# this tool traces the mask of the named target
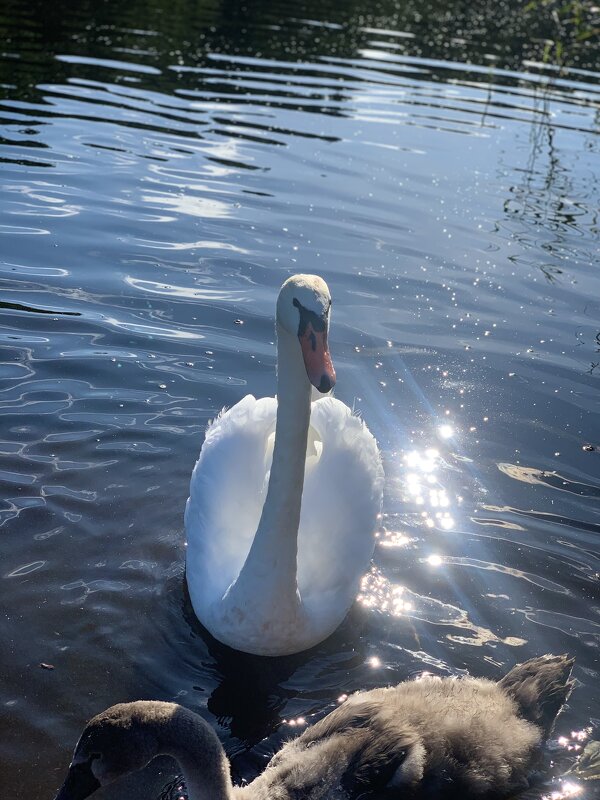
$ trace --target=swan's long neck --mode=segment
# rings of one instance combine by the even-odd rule
[[[307,376],[298,339],[277,324],[277,414],[274,449],[267,493],[258,527],[250,550],[239,576],[229,591],[230,600],[250,599],[253,607],[245,609],[267,621],[280,614],[281,620],[299,605],[297,586],[297,542],[305,468],[307,441],[311,409],[311,386]]]
[[[159,753],[171,755],[179,762],[184,776],[189,800],[233,800],[234,791],[231,781],[229,763],[218,737],[206,722],[196,714],[180,706],[156,703],[156,705],[170,706],[175,710],[164,717],[156,727]]]
[[[277,552],[278,568],[288,576],[295,586],[296,573],[297,538],[300,516],[306,457],[307,441],[311,409],[311,386],[306,373],[297,337],[277,325],[278,356],[277,373],[277,414],[274,449],[267,494],[254,542],[258,548]]]

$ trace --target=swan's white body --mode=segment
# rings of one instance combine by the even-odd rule
[[[297,276],[284,284],[278,303],[278,398],[255,399],[250,394],[211,423],[193,473],[185,516],[187,539],[186,573],[190,596],[196,616],[216,638],[234,648],[262,655],[283,655],[307,649],[326,638],[341,623],[358,592],[359,584],[371,558],[382,493],[383,472],[376,442],[364,423],[338,400],[328,395],[311,403],[311,388],[292,319],[285,328],[285,312],[280,307],[287,286],[308,305],[315,290],[300,279],[323,282],[310,276]]]

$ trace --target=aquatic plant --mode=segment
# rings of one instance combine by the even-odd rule
[[[554,29],[551,38],[547,38],[544,43],[543,56],[544,63],[552,63],[561,66],[567,61],[569,56],[586,42],[600,35],[600,6],[588,0],[531,0],[525,7],[526,15],[531,16],[543,14],[542,24],[551,25]]]

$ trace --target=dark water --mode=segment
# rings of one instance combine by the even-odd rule
[[[0,749],[2,797],[51,799],[85,719],[114,702],[137,698],[175,699],[200,712],[217,728],[239,778],[251,778],[300,718],[329,709],[343,693],[397,681],[422,672],[497,676],[517,661],[547,651],[575,654],[578,686],[556,732],[565,735],[599,724],[600,514],[600,275],[598,257],[598,50],[584,48],[562,73],[539,63],[546,22],[524,23],[510,4],[351,2],[273,3],[109,2],[5,3],[0,11],[1,161],[0,246],[0,642]],[[310,653],[274,661],[232,654],[207,637],[193,620],[184,592],[182,519],[189,478],[208,419],[247,393],[274,393],[273,308],[278,286],[294,271],[318,272],[328,280],[335,301],[331,345],[338,374],[337,397],[359,408],[382,446],[387,474],[383,533],[360,605],[337,635]],[[139,778],[101,796],[155,798],[175,773],[166,760]]]

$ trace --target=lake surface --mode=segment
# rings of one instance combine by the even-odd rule
[[[392,683],[421,673],[499,676],[515,663],[546,651],[575,654],[578,687],[557,727],[558,736],[600,725],[600,437],[599,90],[598,50],[588,49],[562,72],[539,63],[541,46],[510,6],[427,3],[310,2],[300,12],[294,3],[98,2],[8,3],[0,10],[0,177],[0,672],[0,757],[4,798],[53,798],[86,718],[115,702],[140,698],[174,699],[201,713],[219,732],[238,780],[251,778],[282,740],[350,691]],[[236,655],[209,638],[194,619],[184,590],[183,512],[191,473],[208,420],[246,394],[274,394],[274,301],[282,280],[299,271],[318,272],[328,281],[335,302],[330,343],[338,378],[336,396],[360,411],[381,444],[386,470],[383,530],[357,607],[336,635],[308,654],[273,660]],[[166,759],[144,775],[101,794],[105,798],[157,798],[176,772]]]

